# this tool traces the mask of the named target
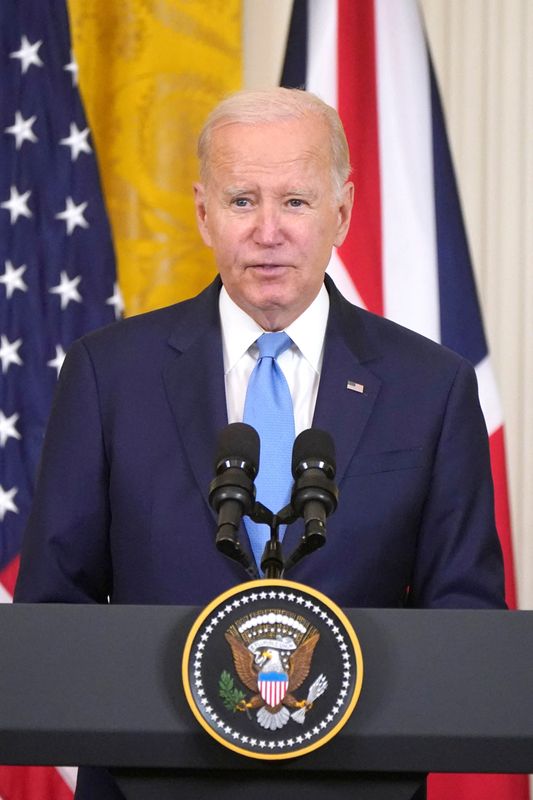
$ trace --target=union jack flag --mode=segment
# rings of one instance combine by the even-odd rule
[[[350,231],[344,245],[335,253],[328,268],[338,287],[352,302],[384,315],[447,346],[465,356],[476,368],[480,398],[489,434],[495,493],[496,521],[504,554],[507,602],[511,608],[516,606],[510,525],[505,470],[503,419],[486,342],[440,100],[416,0],[294,0],[282,85],[306,87],[339,110],[349,141],[356,198]],[[433,776],[429,783],[429,800],[466,797],[476,800],[525,800],[529,795],[524,776]]]
[[[0,601],[10,602],[17,572],[22,533],[31,502],[42,439],[56,381],[68,344],[89,330],[114,320],[123,311],[116,283],[114,257],[109,226],[103,202],[94,150],[78,89],[77,66],[71,50],[68,17],[64,0],[2,0],[0,7],[0,469]],[[73,775],[67,770],[12,768],[0,767],[0,796],[14,800],[65,800],[72,795]]]

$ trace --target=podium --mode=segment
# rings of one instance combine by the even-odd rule
[[[348,722],[335,738],[322,747],[300,758],[278,762],[254,761],[220,746],[198,725],[187,704],[181,684],[181,657],[186,636],[200,609],[164,606],[0,605],[0,764],[96,765],[110,767],[127,799],[180,797],[224,800],[238,792],[264,790],[278,800],[304,789],[307,800],[351,797],[375,800],[410,799],[427,772],[533,772],[533,612],[357,609],[346,612],[358,635],[364,658],[364,680],[360,700]]]

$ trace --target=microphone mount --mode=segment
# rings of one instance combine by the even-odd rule
[[[275,513],[256,500],[255,479],[259,458],[255,456],[255,439],[249,449],[250,456],[223,456],[216,461],[216,476],[209,486],[209,502],[218,514],[217,548],[225,555],[242,564],[252,579],[260,577],[257,567],[239,543],[238,530],[242,516],[247,515],[255,522],[267,525],[270,529],[270,536],[265,545],[261,560],[261,569],[266,579],[282,578],[285,572],[307,555],[323,546],[326,540],[326,519],[337,507],[339,491],[334,482],[335,472],[334,446],[329,434],[314,428],[301,432],[295,441],[293,452],[293,471],[294,483],[289,504]],[[279,526],[294,523],[299,517],[303,517],[305,525],[304,533],[294,551],[285,560],[279,534]],[[234,435],[250,437],[250,430],[258,438],[254,429],[247,425],[235,423],[222,431],[219,452],[228,446],[226,440],[234,444]]]

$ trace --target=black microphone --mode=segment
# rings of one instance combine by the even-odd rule
[[[216,547],[225,555],[243,564],[252,577],[258,576],[257,568],[240,545],[238,538],[238,529],[243,515],[251,513],[255,503],[255,489],[254,480],[258,472],[260,447],[259,436],[254,428],[244,423],[232,423],[222,430],[219,436],[215,459],[215,477],[209,486],[209,504],[218,513]]]
[[[301,432],[294,442],[292,461],[292,471],[294,482],[291,498],[291,504],[296,514],[304,518],[305,532],[297,548],[287,560],[285,567],[287,569],[292,566],[304,556],[323,546],[326,540],[326,519],[337,507],[339,493],[334,481],[336,469],[334,443],[329,433],[318,429],[311,428]]]

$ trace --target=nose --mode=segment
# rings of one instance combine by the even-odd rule
[[[265,204],[258,208],[255,223],[253,237],[256,244],[266,247],[273,247],[283,243],[284,238],[279,211],[278,209],[273,206]]]

